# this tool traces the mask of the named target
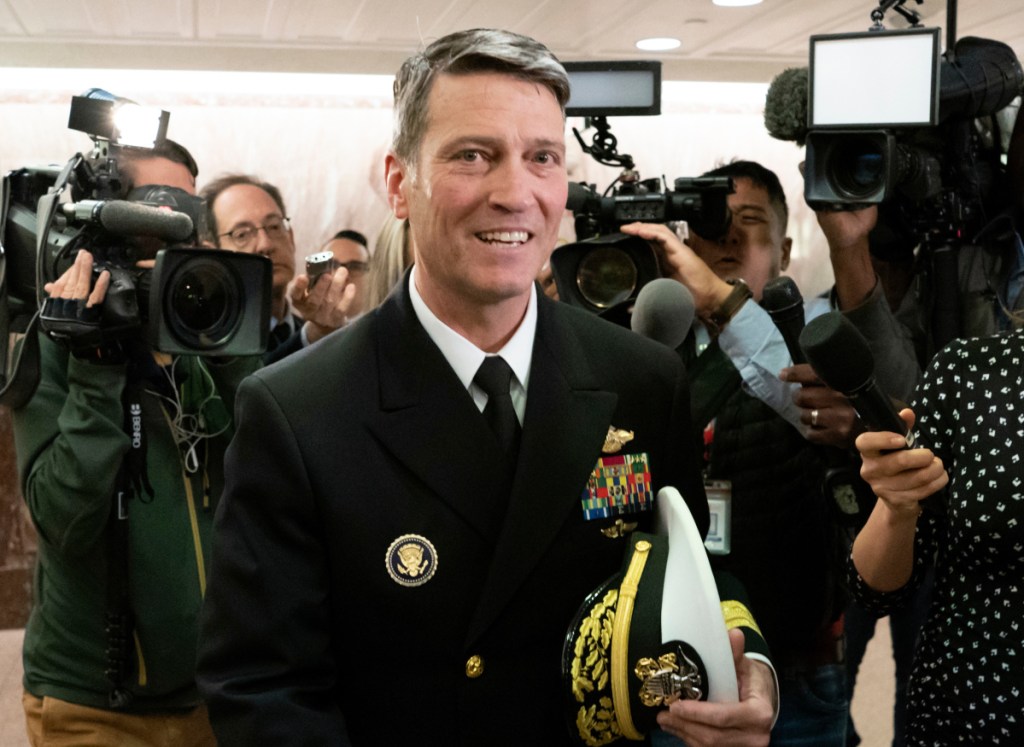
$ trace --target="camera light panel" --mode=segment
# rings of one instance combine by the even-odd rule
[[[116,129],[118,144],[143,148],[153,148],[163,140],[167,125],[167,112],[155,107],[140,106],[133,103],[126,103],[114,108],[113,118]]]
[[[810,127],[864,127],[931,126],[938,123],[939,81],[939,28],[812,36],[810,40]]]
[[[613,61],[589,62],[565,62],[564,66],[570,78],[571,95],[566,107],[566,115],[573,116],[660,115],[661,93],[661,61]]]

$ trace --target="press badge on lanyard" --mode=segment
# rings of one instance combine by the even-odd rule
[[[717,555],[726,555],[730,553],[731,547],[731,481],[725,480],[704,480],[705,488],[710,515],[709,531],[705,540],[705,546],[709,553]]]
[[[705,540],[706,549],[710,554],[727,555],[731,550],[731,480],[710,480],[705,478],[704,483],[710,516],[709,530]],[[703,434],[705,471],[710,463],[710,453],[714,438],[715,421],[711,420],[705,428]]]

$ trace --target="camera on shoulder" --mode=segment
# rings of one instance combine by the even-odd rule
[[[166,153],[166,111],[133,118],[152,126],[144,134],[117,123],[137,105],[94,88],[84,95],[73,97],[68,127],[88,132],[95,146],[88,157],[78,152],[63,166],[21,167],[4,175],[0,197],[0,275],[4,280],[0,293],[0,401],[9,402],[9,388],[22,368],[22,358],[33,350],[32,338],[37,327],[69,348],[108,347],[124,341],[140,341],[163,353],[211,356],[257,355],[265,349],[269,327],[272,263],[265,257],[197,246],[204,229],[205,206],[201,198],[174,187],[146,184],[131,189],[122,165],[130,160],[160,157]],[[48,298],[43,286],[57,280],[73,263],[80,249],[89,251],[94,259],[93,284],[102,272],[109,272],[111,280],[104,301],[92,310],[83,303],[64,303]],[[36,385],[30,381],[19,386],[18,400]],[[35,377],[31,360],[26,362],[24,377]]]

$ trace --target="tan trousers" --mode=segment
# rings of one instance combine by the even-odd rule
[[[41,699],[25,692],[23,698],[28,734],[32,747],[80,747],[84,745],[100,747],[216,747],[216,741],[210,725],[205,704],[189,712],[166,714],[133,714],[87,707],[48,697]]]

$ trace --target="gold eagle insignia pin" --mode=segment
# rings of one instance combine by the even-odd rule
[[[607,454],[611,454],[618,453],[626,443],[628,443],[634,439],[634,432],[627,430],[610,426],[602,448],[602,453]]]

